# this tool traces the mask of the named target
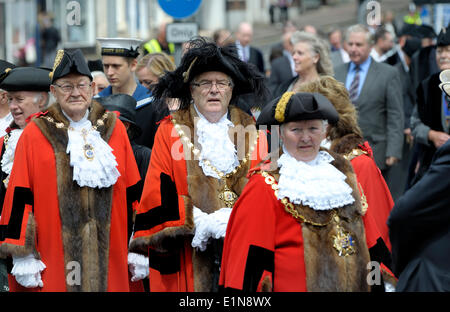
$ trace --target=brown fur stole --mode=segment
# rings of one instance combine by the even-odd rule
[[[64,123],[65,128],[57,128],[54,123],[50,122],[45,118],[36,118],[34,121],[44,135],[48,139],[54,150],[57,176],[57,188],[62,230],[62,238],[64,250],[64,261],[67,275],[73,269],[69,262],[75,261],[81,266],[81,285],[66,285],[68,291],[106,291],[108,282],[109,246],[111,211],[113,187],[105,188],[98,188],[80,187],[73,179],[73,169],[70,165],[70,156],[66,152],[68,141],[67,127],[69,122],[62,113],[60,106],[56,103],[49,108],[46,116],[52,117],[56,123],[60,122]],[[104,140],[108,142],[116,123],[116,115],[109,112],[104,125],[97,128]],[[106,110],[97,102],[93,100],[88,118],[94,126],[102,117]]]
[[[304,256],[306,272],[307,291],[318,292],[329,291],[333,292],[356,291],[370,291],[369,285],[366,280],[368,272],[367,265],[370,260],[366,242],[364,225],[361,217],[362,213],[359,193],[354,172],[350,162],[338,154],[329,151],[335,160],[331,164],[347,176],[346,182],[353,188],[352,196],[356,199],[354,203],[335,209],[340,220],[340,226],[353,237],[356,249],[356,253],[346,256],[339,256],[337,251],[333,246],[333,236],[337,234],[336,222],[332,222],[324,226],[317,226],[306,223],[301,223],[304,243]],[[294,205],[298,212],[308,220],[317,223],[326,223],[331,219],[332,211],[316,211],[307,206]],[[279,181],[279,170],[276,163],[272,163],[270,167],[271,171],[266,171]]]

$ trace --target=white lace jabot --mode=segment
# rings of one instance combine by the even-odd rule
[[[211,123],[200,113],[194,104],[194,107],[200,117],[196,126],[196,133],[198,137],[198,141],[201,146],[201,151],[199,155],[199,164],[205,175],[219,178],[218,174],[209,166],[203,162],[208,159],[210,163],[220,171],[226,174],[231,172],[239,163],[236,149],[228,134],[229,127],[234,127],[234,124],[228,119],[226,113],[217,123]]]
[[[284,152],[279,159],[278,162],[280,176],[278,184],[279,188],[278,199],[286,197],[294,204],[302,204],[310,207],[315,210],[329,210],[353,203],[352,188],[345,182],[346,176],[336,168],[330,164],[334,159],[330,154],[324,151],[320,151],[315,159],[309,162],[298,161],[289,154],[283,147]]]
[[[2,171],[9,175],[8,176],[4,181],[5,187],[7,187],[8,186],[9,178],[13,165],[14,160],[14,156],[18,141],[23,131],[23,129],[14,129],[10,132],[8,140],[5,145],[5,151],[1,160],[1,165]]]
[[[76,122],[72,120],[63,112],[70,122],[70,126],[68,132],[68,143],[66,151],[70,156],[70,164],[73,168],[73,180],[77,182],[80,187],[87,186],[93,188],[105,188],[115,184],[120,174],[117,168],[118,164],[112,152],[112,148],[101,138],[100,133],[92,128],[92,124],[88,118],[88,110],[85,115],[80,121]],[[86,145],[89,145],[88,153],[86,153]],[[93,156],[88,159],[87,155]]]

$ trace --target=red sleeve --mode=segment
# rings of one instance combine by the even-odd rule
[[[241,195],[233,208],[227,228],[224,244],[221,272],[219,284],[223,287],[249,291],[244,283],[245,277],[253,274],[252,278],[260,285],[263,278],[268,278],[272,280],[273,270],[273,255],[275,248],[275,229],[276,219],[275,208],[277,203],[272,189],[264,182],[264,178],[259,174],[255,174],[249,180]],[[267,267],[261,267],[259,271],[248,272],[256,268],[247,266],[251,261],[252,251],[256,249],[262,252],[257,253],[263,257],[256,260],[258,265],[268,263]],[[272,259],[269,258],[272,253]]]
[[[369,157],[365,155],[362,155],[355,158],[351,161],[352,165],[357,176],[357,179],[367,199],[368,207],[366,214],[368,218],[372,218],[377,227],[380,234],[389,250],[391,250],[391,246],[388,233],[387,220],[394,204],[391,194],[383,177],[380,171],[373,160]]]
[[[160,125],[156,133],[149,168],[146,176],[140,203],[137,210],[135,238],[139,237],[150,236],[167,228],[184,226],[186,221],[186,205],[192,205],[187,198],[187,185],[186,178],[187,174],[182,143],[170,120],[164,120]]]
[[[34,125],[26,128],[18,141],[15,153],[15,157],[5,197],[0,223],[3,232],[2,235],[1,250],[6,253],[19,252],[30,252],[36,248],[33,246],[25,244],[34,244],[34,237],[26,237],[34,234],[35,230],[35,225],[33,213],[33,205],[34,199],[31,175],[32,169],[32,149],[27,149],[29,138],[29,133],[34,129]]]

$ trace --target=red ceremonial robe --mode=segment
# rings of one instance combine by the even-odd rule
[[[11,285],[13,289],[33,291],[129,291],[128,266],[127,261],[129,230],[128,226],[132,216],[131,188],[139,181],[139,174],[130,143],[125,128],[113,112],[105,114],[103,107],[94,101],[91,106],[89,117],[93,125],[104,116],[104,124],[97,128],[103,138],[111,146],[118,165],[120,176],[115,184],[109,188],[96,188],[80,187],[72,178],[72,168],[69,163],[69,156],[66,152],[67,140],[67,128],[58,127],[58,123],[63,123],[67,127],[69,123],[62,113],[58,104],[52,105],[47,112],[27,125],[17,145],[14,163],[6,195],[0,222],[1,240],[0,251],[4,254],[23,256],[33,252],[47,266],[42,273],[43,288],[26,289],[17,285]]]
[[[316,211],[307,206],[294,205],[295,209],[303,218],[304,222],[299,222],[287,211],[282,201],[277,199],[274,186],[279,178],[278,168],[276,162],[266,163],[252,172],[248,183],[233,209],[228,225],[224,243],[220,280],[219,285],[226,289],[234,289],[253,292],[259,291],[295,292],[314,291],[368,291],[367,274],[367,265],[370,260],[365,236],[377,235],[369,228],[365,228],[362,219],[361,203],[354,173],[349,162],[340,155],[330,152],[335,160],[331,163],[347,176],[346,182],[352,187],[355,200],[353,204],[326,211]],[[337,235],[339,226],[351,235],[355,253],[341,256],[334,246],[333,236]],[[334,212],[341,221],[335,222]]]
[[[161,122],[156,134],[150,164],[136,217],[134,237],[130,245],[130,250],[134,251],[149,252],[150,270],[149,276],[150,284],[150,291],[211,291],[218,283],[213,281],[214,261],[217,252],[210,243],[204,253],[191,248],[194,227],[193,214],[193,205],[208,214],[226,206],[217,196],[224,186],[225,181],[204,175],[196,157],[188,146],[191,140],[183,141],[176,130],[180,127],[188,138],[196,136],[194,124],[197,116],[193,104],[187,109],[179,110]],[[234,140],[239,155],[248,155],[251,147],[255,147],[249,161],[243,162],[241,168],[226,181],[229,188],[239,195],[247,182],[246,175],[251,166],[260,162],[267,153],[267,144],[265,136],[261,133],[257,141],[257,132],[253,118],[234,106],[229,106],[229,119],[236,125],[232,129],[238,132]],[[176,129],[174,123],[178,124]]]

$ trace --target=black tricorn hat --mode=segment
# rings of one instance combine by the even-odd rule
[[[437,38],[437,46],[446,46],[450,45],[450,25],[446,27],[448,28],[443,28],[440,32]]]
[[[267,95],[267,89],[265,85],[265,77],[259,73],[256,67],[252,64],[248,64],[240,60],[235,46],[231,46],[219,47],[213,42],[201,37],[187,41],[188,50],[183,56],[179,65],[176,70],[166,73],[152,89],[154,98],[160,103],[165,103],[165,98],[179,98],[181,109],[188,107],[191,101],[190,84],[195,77],[203,72],[216,71],[225,73],[232,79],[234,87],[230,104],[234,104],[239,95],[248,94],[256,95],[255,106],[261,105]]]
[[[13,64],[4,60],[0,60],[0,82],[2,81],[5,76],[6,76],[9,71],[16,67],[17,66]]]
[[[99,71],[103,72],[104,71],[103,67],[103,63],[101,59],[96,59],[98,60],[89,60],[88,63],[88,67],[91,72],[91,73],[95,71]]]
[[[282,96],[275,99],[266,105],[261,112],[257,120],[257,125],[281,125],[281,124],[293,121],[308,120],[316,119],[327,120],[331,124],[337,123],[339,116],[333,105],[326,97],[319,93],[303,93],[285,92]]]
[[[8,91],[26,91],[47,92],[49,91],[51,82],[50,83],[49,74],[50,70],[41,68],[31,67],[16,67],[6,72],[3,79],[0,83],[0,89]]]
[[[135,99],[131,96],[127,94],[114,94],[109,96],[96,98],[95,100],[101,104],[106,110],[111,111],[118,111],[120,114],[118,118],[123,121],[130,123],[132,130],[132,134],[129,140],[132,140],[138,137],[142,134],[142,130],[136,122],[136,107],[137,103]]]
[[[71,51],[67,50],[58,50],[53,67],[53,71],[49,74],[51,79],[52,83],[58,79],[63,77],[71,73],[75,73],[89,77],[91,81],[93,80],[92,76],[84,56],[80,49],[76,49]]]

